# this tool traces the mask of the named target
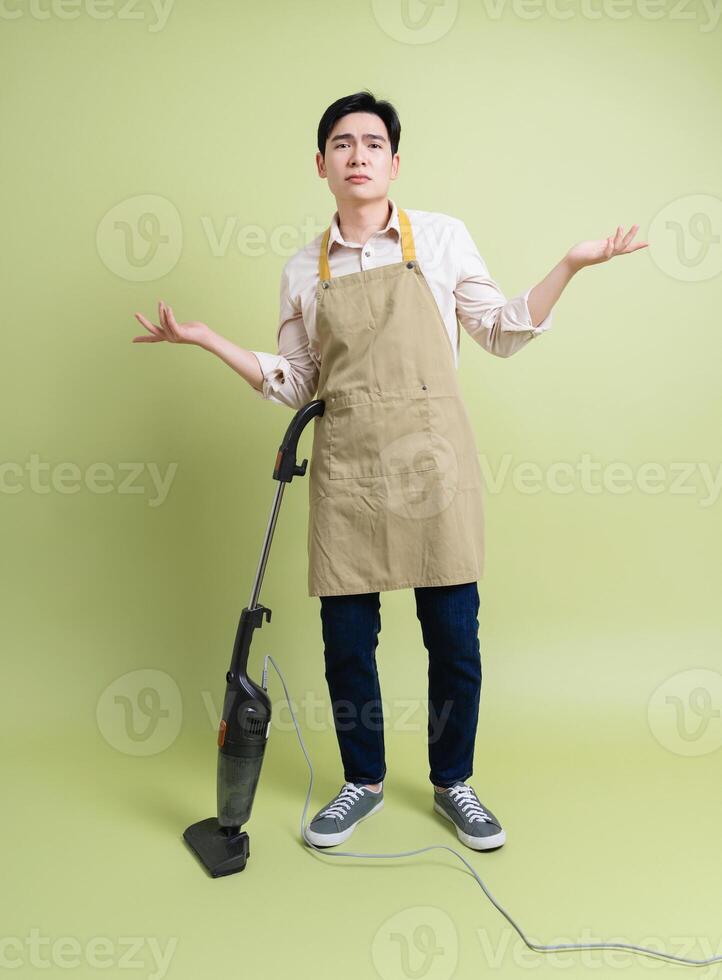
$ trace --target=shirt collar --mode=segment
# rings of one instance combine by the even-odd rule
[[[384,228],[375,234],[384,234],[393,229],[396,233],[400,241],[401,235],[397,207],[395,201],[389,198],[389,202],[391,205],[391,213],[388,221]],[[341,235],[338,222],[338,211],[336,211],[331,221],[329,238],[327,251],[330,255],[331,246],[334,241],[346,247],[347,244]]]

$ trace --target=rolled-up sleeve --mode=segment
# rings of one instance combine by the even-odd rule
[[[552,312],[534,328],[528,305],[528,297],[533,286],[529,287],[523,294],[507,300],[497,282],[490,277],[488,269],[463,221],[456,219],[454,231],[457,266],[457,284],[455,290],[457,318],[468,334],[491,354],[502,357],[507,357],[521,349],[532,339],[550,328],[552,321]]]
[[[296,409],[300,408],[314,397],[318,385],[319,367],[309,352],[309,341],[300,306],[290,295],[287,267],[285,266],[281,276],[279,324],[277,334],[278,354],[254,350],[250,351],[257,357],[263,376],[262,389],[252,389],[264,399]]]

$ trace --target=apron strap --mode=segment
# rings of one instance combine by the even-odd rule
[[[398,209],[399,222],[401,231],[402,254],[404,262],[415,261],[416,257],[414,241],[410,221],[406,213],[403,209]]]
[[[399,208],[397,210],[401,234],[402,262],[412,261],[416,259],[414,240],[409,218],[403,209]],[[328,245],[330,234],[330,225],[325,231],[322,239],[319,260],[319,279],[323,281],[331,278],[328,260]]]
[[[328,261],[328,244],[330,233],[330,226],[325,229],[321,244],[321,249],[319,261],[319,277],[321,281],[329,280],[331,278]]]

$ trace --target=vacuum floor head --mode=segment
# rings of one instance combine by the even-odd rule
[[[216,817],[210,817],[188,827],[184,832],[183,837],[213,878],[232,874],[244,870],[250,852],[248,833],[239,829],[225,828],[220,826]]]

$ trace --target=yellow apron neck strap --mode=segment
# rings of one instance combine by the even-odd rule
[[[416,259],[414,240],[410,222],[406,213],[402,208],[397,209],[401,234],[402,256],[404,262],[411,261]],[[325,231],[322,240],[319,261],[319,280],[324,281],[331,278],[328,260],[328,245],[330,234],[330,225]]]
[[[328,245],[330,234],[330,226],[326,228],[322,239],[319,263],[319,280],[324,281],[331,279],[328,261]]]
[[[416,259],[414,240],[409,219],[405,211],[399,208],[398,213],[401,232],[402,255],[404,263]]]

